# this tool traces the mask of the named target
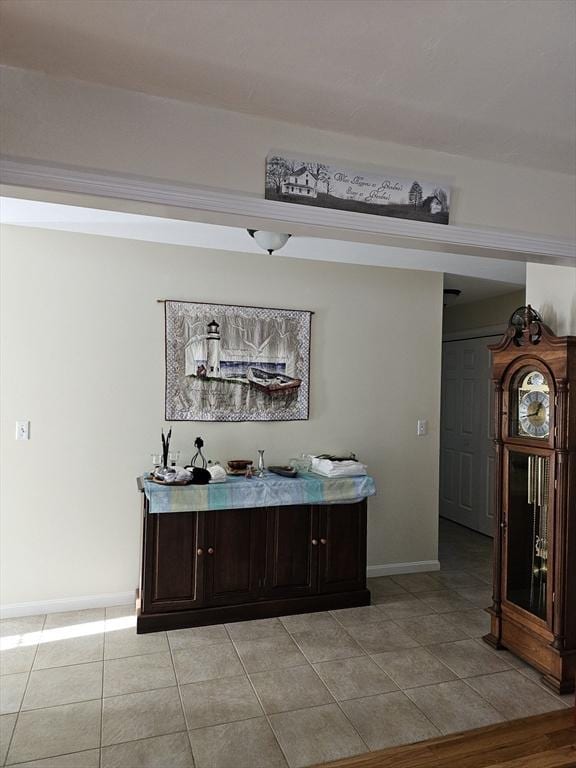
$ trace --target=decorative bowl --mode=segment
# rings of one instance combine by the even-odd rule
[[[227,463],[231,470],[240,471],[247,469],[247,467],[253,464],[253,460],[243,460],[245,459],[240,460],[228,460]]]

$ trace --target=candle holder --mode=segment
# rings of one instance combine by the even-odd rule
[[[264,449],[258,449],[258,477],[264,477],[266,473],[266,469],[264,461]]]

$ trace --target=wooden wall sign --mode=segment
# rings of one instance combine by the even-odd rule
[[[404,177],[385,172],[370,172],[355,170],[333,162],[307,159],[286,153],[271,153],[266,160],[265,198],[272,200],[328,208],[444,224],[448,224],[450,208],[450,187],[443,182],[432,182],[416,174]]]

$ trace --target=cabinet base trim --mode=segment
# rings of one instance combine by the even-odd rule
[[[378,565],[369,565],[367,568],[367,577],[369,578],[410,573],[440,571],[440,560],[425,560],[427,561],[403,562]]]
[[[572,693],[575,688],[576,658],[576,649],[570,650],[560,654],[552,648],[550,644],[537,635],[533,635],[525,628],[521,628],[509,620],[503,620],[499,623],[498,618],[492,617],[492,631],[483,637],[484,641],[497,650],[507,650],[531,666],[542,674],[541,682],[558,694],[565,694]]]
[[[361,606],[370,605],[370,591],[366,589],[343,593],[327,594],[243,604],[232,606],[222,606],[169,613],[137,614],[137,633],[143,633],[257,619]]]

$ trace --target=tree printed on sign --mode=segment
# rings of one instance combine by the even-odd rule
[[[442,211],[448,211],[448,198],[447,194],[445,190],[441,188],[435,188],[433,193],[439,201],[442,207]]]
[[[330,194],[330,182],[331,178],[329,166],[327,164],[319,163],[306,163],[306,167],[315,175],[317,179],[324,187],[325,194]]]
[[[409,194],[409,201],[411,205],[417,206],[421,205],[423,196],[422,186],[416,181],[414,181],[410,189]]]
[[[290,170],[287,161],[283,158],[278,156],[274,156],[268,159],[266,167],[266,186],[274,189],[276,193],[280,194],[284,178]]]

